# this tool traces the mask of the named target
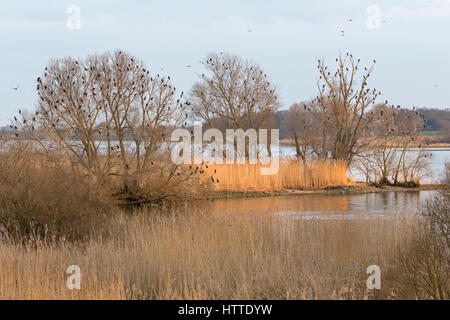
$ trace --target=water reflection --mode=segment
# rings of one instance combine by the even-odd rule
[[[202,201],[197,204],[201,209],[205,209],[213,213],[221,213],[244,214],[249,213],[276,214],[293,216],[297,215],[314,217],[312,216],[320,217],[347,218],[360,215],[413,215],[417,213],[421,204],[432,196],[433,191],[419,191],[415,192],[391,192],[345,195],[313,194],[290,196],[284,196],[265,198],[257,198],[235,199],[217,200],[213,202]]]

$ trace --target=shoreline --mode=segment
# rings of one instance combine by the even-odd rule
[[[430,143],[429,145],[425,145],[424,148],[425,149],[433,149],[446,148],[450,148],[450,143]],[[281,145],[291,146],[295,146],[294,142],[289,139],[281,139],[279,143],[281,147]],[[413,147],[412,147],[413,149],[415,148]]]
[[[193,199],[191,200],[216,200],[239,199],[266,197],[294,196],[303,195],[321,194],[330,195],[340,195],[363,194],[390,192],[409,192],[432,191],[436,191],[445,188],[444,186],[435,184],[429,184],[416,187],[386,186],[382,186],[376,187],[363,184],[357,184],[355,185],[349,185],[330,187],[318,190],[292,190],[270,191],[217,191],[207,195],[205,198]]]

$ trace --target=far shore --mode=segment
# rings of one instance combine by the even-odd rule
[[[450,148],[450,143],[431,143],[425,145],[425,148]],[[284,145],[295,146],[295,144],[292,139],[281,139],[279,143],[281,144],[279,145]]]
[[[369,186],[364,183],[357,183],[353,185],[348,185],[329,187],[317,190],[292,190],[270,191],[218,191],[209,193],[206,197],[197,199],[195,200],[215,200],[236,199],[240,199],[260,197],[269,197],[292,196],[318,194],[333,195],[345,195],[371,193],[396,192],[408,192],[431,191],[443,189],[445,186],[437,184],[428,184],[415,187],[389,186]]]

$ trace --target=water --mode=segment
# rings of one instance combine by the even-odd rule
[[[320,218],[343,219],[354,218],[358,216],[376,215],[377,216],[397,216],[401,215],[412,216],[418,213],[421,205],[423,205],[426,200],[430,199],[435,191],[415,191],[413,192],[390,192],[359,194],[340,195],[322,194],[310,194],[272,197],[250,198],[215,200],[214,202],[200,201],[198,206],[213,213],[248,214],[248,213],[265,214],[274,214],[286,216],[300,216],[308,218]]]
[[[427,179],[425,179],[424,183],[435,183],[439,182],[440,177],[442,173],[445,168],[445,163],[450,161],[450,148],[430,148],[425,151],[432,153],[432,157],[429,161],[430,166],[428,175]],[[279,146],[279,153],[280,157],[296,157],[296,151],[294,146],[283,144]],[[125,141],[125,145],[128,152],[135,152],[136,148],[132,141]],[[98,141],[100,153],[106,153],[107,147],[107,143],[104,141]],[[364,177],[359,172],[353,171],[349,173],[355,177],[357,181],[365,181]],[[163,143],[162,150],[167,151],[168,144]],[[260,146],[260,151],[261,149],[264,153],[266,149]],[[115,146],[119,143],[113,142],[113,146]],[[414,148],[410,149],[414,151]],[[28,141],[32,143],[34,142]]]
[[[428,183],[438,183],[445,168],[445,163],[450,161],[450,148],[429,148],[424,150],[432,154],[431,160],[430,158],[429,163],[429,169],[427,173],[427,177],[421,182]],[[294,157],[296,154],[295,147],[291,145],[280,145],[280,156],[290,157]],[[355,170],[350,173],[358,181],[366,181],[363,175]],[[411,151],[415,152],[418,149],[410,148]]]
[[[432,154],[431,159],[428,157],[428,163],[429,165],[426,171],[426,175],[420,181],[425,184],[439,183],[445,168],[446,163],[450,162],[450,148],[429,148],[424,150]],[[292,145],[281,144],[278,149],[280,157],[296,157],[296,152],[295,147]],[[363,174],[354,168],[351,168],[348,174],[351,179],[361,182],[365,182],[365,178]],[[126,150],[130,152],[135,152],[136,148],[133,142],[129,141],[125,141]],[[98,141],[99,151],[101,153],[106,153],[107,147],[106,141]],[[171,144],[163,143],[160,150],[157,152],[170,152],[169,148]],[[263,154],[266,152],[266,148],[260,145],[260,150]],[[410,151],[414,152],[418,149],[410,148]],[[113,142],[113,146],[117,146],[117,142]],[[0,152],[2,149],[0,146]]]

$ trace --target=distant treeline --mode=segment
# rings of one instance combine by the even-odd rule
[[[417,111],[424,115],[425,127],[422,131],[427,132],[433,131],[434,132],[440,132],[440,134],[450,137],[450,109],[423,108],[417,109]],[[292,138],[292,134],[288,127],[284,125],[289,114],[289,110],[280,110],[276,112],[275,120],[276,128],[280,128],[280,139],[288,139]]]
[[[417,109],[420,113],[424,115],[425,127],[422,131],[425,132],[439,132],[443,135],[450,137],[450,109],[424,108]],[[275,115],[275,127],[280,130],[280,139],[288,139],[292,138],[291,130],[285,125],[287,118],[289,114],[288,109],[277,111]],[[0,127],[0,133],[6,135],[14,133],[14,129],[9,126]]]
[[[450,109],[444,109],[446,110],[431,108],[423,108],[418,110],[425,116],[426,124],[424,131],[450,131]]]

